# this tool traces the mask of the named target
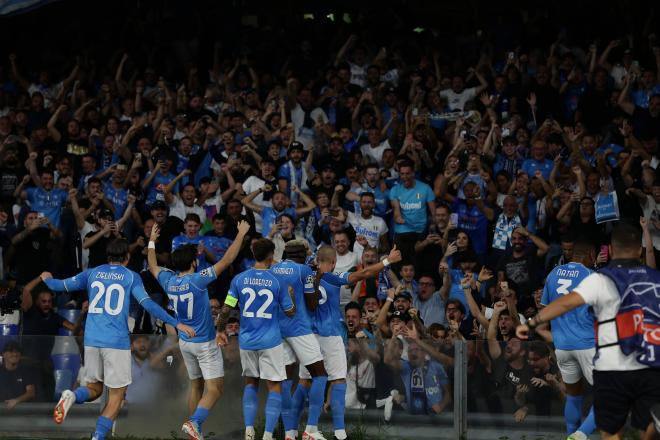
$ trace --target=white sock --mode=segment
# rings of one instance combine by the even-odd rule
[[[318,427],[313,425],[306,425],[305,430],[305,432],[310,433],[314,433],[318,432]]]
[[[246,434],[250,434],[254,435],[255,433],[254,427],[252,426],[246,426],[245,430]]]
[[[290,430],[285,432],[285,436],[288,437],[293,438],[293,439],[297,438],[297,434],[298,434],[297,430]]]
[[[345,430],[343,429],[339,430],[335,430],[334,433],[335,437],[339,440],[343,440],[347,438],[347,435]]]
[[[264,432],[262,439],[263,440],[273,440],[273,436],[272,433],[268,432]]]

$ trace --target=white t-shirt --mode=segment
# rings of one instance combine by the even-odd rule
[[[179,196],[173,196],[173,200],[170,206],[170,211],[169,215],[177,217],[183,221],[186,215],[190,213],[194,213],[199,216],[202,224],[204,224],[206,220],[206,213],[204,209],[196,204],[190,207],[185,205],[182,201]]]
[[[351,74],[350,83],[358,86],[364,88],[366,84],[367,64],[361,66],[353,63],[349,61],[348,63],[350,67]]]
[[[615,64],[611,69],[609,73],[612,78],[613,78],[614,82],[615,88],[621,90],[624,86],[624,78],[627,74],[626,68],[620,64]]]
[[[457,93],[450,89],[442,90],[439,95],[447,100],[449,109],[452,111],[458,110],[463,111],[466,103],[471,100],[476,96],[476,88],[470,88],[464,89],[461,93]]]
[[[309,128],[303,126],[305,117],[305,113],[299,103],[291,110],[291,121],[294,127],[295,133],[295,139],[304,145],[305,150],[311,150],[314,146],[316,137],[316,133],[313,127]],[[325,112],[319,107],[317,107],[312,110],[310,115],[316,125],[317,118],[321,117],[324,123],[328,123],[328,118]]]
[[[357,235],[361,235],[365,237],[371,247],[378,248],[380,239],[380,237],[388,232],[388,227],[382,218],[373,215],[368,219],[363,218],[361,215],[357,215],[349,211],[348,214],[348,222],[354,229]]]
[[[383,166],[382,160],[383,154],[385,150],[391,148],[388,140],[385,140],[375,147],[373,147],[369,144],[365,144],[360,147],[361,152],[364,157],[368,158],[370,162],[376,163],[380,166]]]
[[[266,183],[262,178],[253,175],[249,177],[243,182],[242,187],[245,194],[249,194],[264,186]],[[259,193],[253,200],[253,204],[264,207],[272,207],[272,200],[266,201],[263,200],[263,193]],[[254,211],[255,223],[256,231],[260,233],[262,232],[263,220],[260,214]]]
[[[359,401],[357,392],[359,387],[363,388],[374,389],[375,387],[375,372],[373,364],[369,360],[365,359],[357,365],[351,365],[348,370],[346,378],[347,387],[346,390],[346,408],[355,409],[363,409],[367,406]]]
[[[598,273],[592,273],[583,280],[574,290],[584,299],[585,303],[592,307],[597,321],[601,322],[615,318],[620,306],[620,296],[614,282],[606,276]],[[595,370],[602,371],[628,371],[648,368],[649,367],[638,362],[635,355],[624,355],[619,345],[613,345],[599,348],[594,363]],[[598,339],[597,344],[601,346],[618,342],[617,330],[615,320],[601,325],[598,329]]]
[[[83,242],[85,237],[91,232],[97,231],[96,227],[92,224],[86,221],[85,220],[83,228],[78,231],[81,238],[81,243]],[[81,262],[83,271],[88,268],[89,252],[89,248],[86,249],[82,248],[81,257]]]
[[[337,253],[336,263],[334,273],[339,274],[343,272],[347,272],[351,269],[357,266],[359,262],[358,257],[356,253],[349,250],[345,255],[340,255]],[[340,290],[340,304],[342,307],[349,302],[350,302],[352,294],[352,287],[348,286],[342,286]]]

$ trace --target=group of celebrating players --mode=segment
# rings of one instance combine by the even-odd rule
[[[377,275],[383,269],[402,260],[396,247],[380,262],[351,273],[334,273],[337,252],[329,246],[318,249],[314,260],[307,264],[309,250],[302,241],[287,242],[282,261],[274,262],[274,243],[264,237],[251,243],[255,266],[234,277],[217,323],[213,321],[206,287],[233,263],[251,226],[243,220],[238,225],[238,235],[222,259],[210,267],[198,272],[195,246],[183,246],[172,252],[172,264],[176,272],[157,266],[155,249],[160,230],[154,225],[148,246],[148,268],[168,295],[175,317],[171,316],[150,299],[138,275],[125,267],[129,260],[128,243],[121,238],[112,242],[107,247],[108,263],[82,272],[71,278],[56,281],[47,271],[40,276],[52,291],[87,290],[90,302],[84,337],[85,373],[86,386],[64,391],[54,411],[55,423],[62,423],[73,404],[91,401],[99,397],[105,385],[109,390],[108,399],[97,422],[92,440],[105,440],[118,414],[127,387],[131,382],[131,361],[128,313],[131,294],[153,316],[178,329],[180,349],[190,378],[189,417],[181,430],[195,440],[203,439],[202,425],[222,393],[224,372],[222,355],[218,347],[227,343],[225,328],[231,309],[238,306],[240,311],[239,348],[244,379],[243,408],[246,440],[254,440],[256,435],[254,426],[258,405],[257,389],[260,379],[266,380],[268,392],[265,408],[264,440],[270,440],[281,415],[287,440],[297,439],[299,422],[304,405],[308,401],[307,421],[301,439],[321,440],[325,438],[318,428],[318,421],[328,394],[336,439],[347,439],[344,422],[347,362],[341,329],[340,288]],[[291,388],[299,364],[299,378],[296,389]]]

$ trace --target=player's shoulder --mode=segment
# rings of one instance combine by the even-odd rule
[[[344,283],[348,278],[351,272],[339,272],[335,273],[327,272],[323,274],[322,280],[323,280],[331,284],[340,285],[344,284]]]

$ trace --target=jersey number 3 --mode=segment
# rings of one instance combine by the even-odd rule
[[[273,294],[270,290],[266,289],[261,289],[257,292],[251,288],[247,287],[243,289],[242,288],[241,293],[249,296],[245,303],[243,311],[243,316],[250,318],[255,317],[255,313],[249,310],[257,295],[261,297],[266,295],[266,299],[256,312],[256,317],[266,319],[272,319],[272,313],[266,313],[266,311],[272,302],[274,298]]]
[[[568,279],[558,279],[557,282],[559,286],[557,287],[556,291],[558,294],[565,295],[569,293],[569,288],[570,288],[572,284],[572,280]]]
[[[89,304],[89,308],[88,313],[93,314],[102,314],[104,311],[109,314],[115,316],[121,313],[123,306],[125,295],[125,291],[122,285],[114,283],[106,287],[101,281],[96,281],[91,284],[91,288],[97,290],[93,298]],[[117,302],[114,309],[111,304],[113,293],[117,293]],[[99,307],[99,303],[104,296],[105,296],[103,308]]]

